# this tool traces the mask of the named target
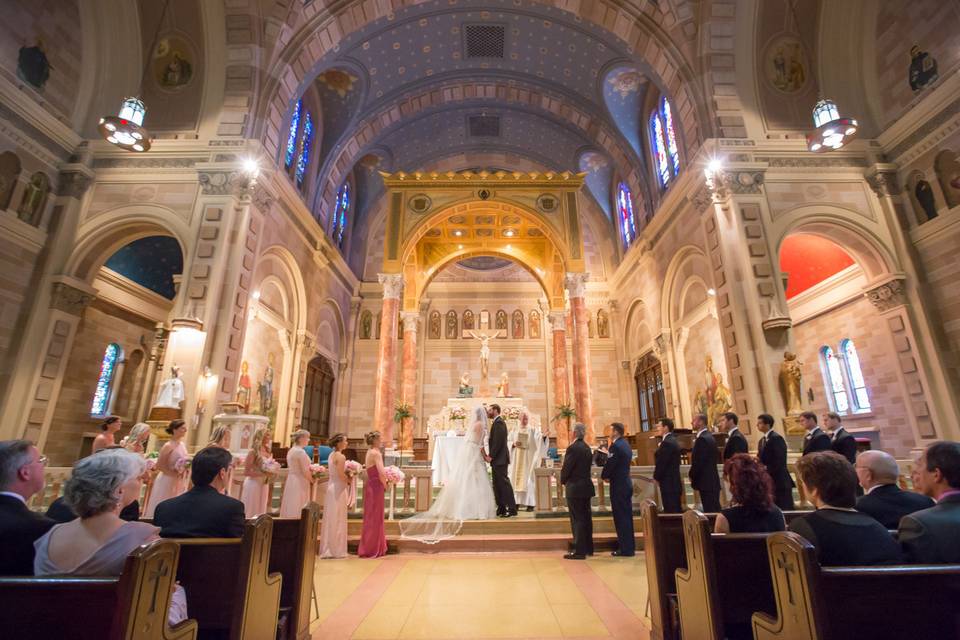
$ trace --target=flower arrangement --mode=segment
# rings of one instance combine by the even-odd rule
[[[466,410],[462,407],[455,407],[450,412],[450,420],[465,420],[467,416],[466,415]]]
[[[403,471],[395,465],[385,467],[384,474],[387,481],[396,485],[401,483],[405,480],[405,475]]]
[[[345,471],[348,477],[353,477],[359,474],[363,469],[362,465],[358,461],[348,460],[345,463]]]
[[[321,475],[325,474],[327,470],[325,466],[318,464],[311,464],[309,468],[312,476],[314,479],[318,479]]]
[[[513,406],[515,407],[507,407],[504,412],[505,418],[519,420],[522,416],[522,409],[519,407]]]
[[[271,458],[265,458],[261,464],[261,468],[265,475],[263,479],[264,484],[270,484],[275,476],[279,474],[281,467],[280,463]]]
[[[151,472],[155,470],[157,462],[157,458],[152,458],[148,457],[144,460],[146,460],[146,472]]]

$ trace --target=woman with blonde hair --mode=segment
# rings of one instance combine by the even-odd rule
[[[373,431],[366,434],[365,438],[368,448],[365,461],[366,479],[364,486],[364,507],[361,537],[358,549],[358,556],[365,558],[374,558],[386,555],[388,549],[385,534],[384,511],[386,480],[382,454],[380,450],[382,435],[377,431]]]
[[[273,471],[274,463],[271,451],[272,436],[268,427],[262,426],[255,431],[251,445],[244,462],[245,478],[243,483],[241,499],[245,508],[245,517],[249,519],[268,512],[269,503],[272,492]]]
[[[301,429],[294,432],[291,437],[291,447],[286,456],[288,473],[281,502],[280,513],[280,518],[299,518],[302,509],[310,501],[314,479],[310,468],[311,462],[303,447],[309,442],[310,432]]]
[[[232,433],[230,425],[221,424],[214,428],[206,447],[218,447],[229,451]],[[236,497],[236,492],[233,479],[234,475],[234,469],[237,465],[237,459],[233,458],[228,471],[223,494],[232,497]]]
[[[148,424],[141,422],[135,424],[131,429],[130,433],[121,441],[121,445],[129,451],[140,454],[145,454],[148,441],[151,434],[151,429]]]
[[[350,500],[350,478],[346,469],[346,459],[343,453],[347,446],[347,438],[342,434],[337,434],[329,439],[329,445],[335,450],[330,454],[328,463],[329,479],[325,495],[319,549],[320,558],[347,558],[347,519]]]

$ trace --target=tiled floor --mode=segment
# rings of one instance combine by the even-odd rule
[[[316,579],[321,617],[311,625],[314,640],[371,639],[473,639],[522,638],[526,639],[581,638],[648,639],[649,621],[643,617],[646,600],[646,583],[643,558],[619,559],[599,555],[586,561],[565,561],[556,554],[490,554],[393,555],[379,560],[348,559],[318,561]]]

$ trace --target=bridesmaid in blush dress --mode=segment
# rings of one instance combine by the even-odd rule
[[[311,432],[301,429],[291,434],[292,445],[286,456],[288,473],[281,502],[280,513],[280,518],[299,518],[303,507],[310,501],[313,483],[313,475],[310,469],[310,458],[303,448],[309,440]]]
[[[374,558],[386,555],[388,549],[385,534],[384,508],[386,481],[382,454],[380,450],[381,442],[380,432],[374,431],[366,434],[366,442],[369,446],[365,461],[365,467],[367,478],[364,488],[364,509],[361,539],[358,550],[358,556],[365,558]]]
[[[250,450],[245,458],[244,467],[246,476],[243,483],[241,499],[245,508],[245,518],[251,519],[268,512],[269,501],[271,496],[273,475],[267,472],[267,465],[273,460],[270,447],[272,440],[270,430],[266,427],[260,427],[255,431]]]
[[[347,513],[350,500],[350,480],[345,468],[346,459],[343,452],[347,445],[347,438],[342,434],[336,434],[330,440],[329,444],[334,450],[330,455],[328,460],[329,478],[325,496],[321,529],[319,554],[321,558],[347,558]]]
[[[214,429],[208,442],[207,447],[218,447],[229,451],[232,437],[232,431],[230,426],[221,424]],[[230,497],[236,497],[237,492],[234,485],[234,469],[237,465],[237,459],[234,457],[228,470],[228,473],[224,489],[222,493]]]
[[[187,473],[185,467],[178,467],[188,456],[186,447],[183,440],[187,432],[186,423],[182,420],[173,420],[164,430],[171,435],[171,439],[163,445],[159,454],[156,467],[159,473],[155,480],[143,515],[144,519],[152,519],[156,505],[167,499],[179,496],[187,490]]]

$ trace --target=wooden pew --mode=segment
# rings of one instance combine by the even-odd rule
[[[320,507],[315,503],[311,502],[302,510],[300,519],[274,519],[273,524],[273,536],[270,552],[269,569],[271,573],[278,573],[283,577],[280,604],[281,610],[289,610],[286,623],[287,632],[285,638],[293,640],[309,640],[310,608],[319,533]]]
[[[776,616],[757,612],[752,619],[754,637],[758,640],[778,638],[791,640],[916,639],[958,640],[960,632],[960,565],[908,565],[877,567],[819,567],[813,546],[795,533],[773,533],[767,540],[769,564],[775,594]]]
[[[199,629],[195,620],[188,620],[170,628],[166,622],[179,558],[179,547],[170,541],[158,540],[137,548],[127,558],[120,577],[75,577],[71,576],[17,577],[0,577],[0,628],[13,637],[34,638],[70,638],[74,640],[195,640]]]
[[[272,518],[262,515],[246,522],[243,538],[207,538],[173,539],[181,548],[177,579],[186,590],[189,614],[199,623],[200,638],[227,638],[231,640],[258,640],[275,637],[280,603],[281,575],[268,572],[273,524]]]
[[[766,543],[770,534],[712,534],[712,525],[706,516],[698,511],[686,511],[682,517],[687,568],[675,571],[681,634],[684,639],[703,639],[714,640],[752,638],[751,615],[758,611],[772,613],[776,611]]]

